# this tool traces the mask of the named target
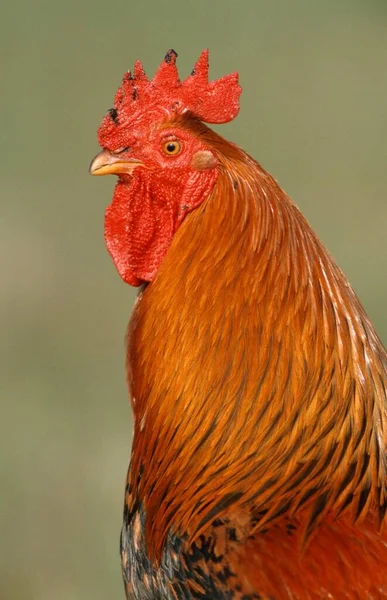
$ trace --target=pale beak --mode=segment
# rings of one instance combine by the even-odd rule
[[[117,154],[115,154],[107,150],[104,150],[97,154],[92,161],[89,168],[90,175],[127,174],[131,175],[134,169],[139,166],[144,166],[142,162],[138,160],[129,158],[125,158]]]

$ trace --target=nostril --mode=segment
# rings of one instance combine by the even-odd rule
[[[124,152],[129,150],[129,147],[122,147],[112,152],[115,154],[120,154]]]

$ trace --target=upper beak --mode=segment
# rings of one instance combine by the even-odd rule
[[[131,175],[134,169],[139,166],[144,166],[142,162],[138,160],[129,158],[125,158],[117,154],[112,153],[107,150],[102,150],[92,161],[89,168],[89,174],[94,175],[121,174],[127,174]]]

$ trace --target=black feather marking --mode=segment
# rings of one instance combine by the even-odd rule
[[[284,514],[290,509],[291,505],[291,500],[287,500],[289,501],[284,501],[278,508],[278,509],[273,512],[268,518],[265,522],[265,524],[270,522],[274,520],[280,516]]]
[[[251,501],[258,497],[276,484],[278,480],[278,476],[276,477],[272,477],[253,494],[249,497]]]
[[[356,513],[355,520],[357,520],[360,516],[368,499],[369,495],[371,491],[371,486],[367,485],[361,492],[359,497],[358,504],[356,509]]]
[[[298,504],[298,507],[300,507],[308,501],[315,495],[318,490],[318,488],[314,487],[312,487],[304,493],[300,500]]]
[[[212,526],[215,528],[219,527],[223,525],[224,525],[224,521],[221,519],[216,519],[212,522]]]
[[[346,497],[337,514],[337,517],[352,503],[354,496],[352,492],[346,496]]]
[[[121,550],[123,574],[128,598],[141,598],[141,600],[153,600],[157,598],[165,600],[230,600],[238,594],[239,598],[244,597],[250,600],[260,598],[257,594],[248,592],[230,567],[227,558],[227,554],[223,554],[224,547],[222,544],[222,553],[217,550],[217,535],[200,535],[197,541],[187,547],[187,536],[183,533],[178,535],[170,531],[167,537],[160,563],[156,565],[149,559],[145,539],[146,513],[140,503],[137,501],[138,512],[132,516],[132,521],[124,523],[121,536]],[[233,494],[223,498],[223,505],[231,501]]]
[[[384,520],[387,509],[387,500],[380,506],[379,507],[379,512],[378,516],[379,522],[379,527],[380,529],[382,525]]]
[[[370,455],[369,453],[365,453],[363,456],[363,463],[359,477],[359,481],[361,481],[367,470],[369,465],[370,459]]]
[[[118,115],[118,110],[114,107],[110,109],[109,108],[108,112],[113,122],[117,125],[119,124]]]
[[[329,497],[329,493],[325,492],[318,496],[314,504],[311,512],[307,529],[308,533],[312,531],[320,514],[323,512],[327,504]]]
[[[349,423],[348,428],[346,432],[345,437],[343,441],[340,453],[337,458],[337,464],[340,464],[343,459],[346,452],[352,439],[353,439],[352,425],[353,424]]]
[[[223,583],[225,583],[231,578],[236,575],[229,569],[230,568],[226,565],[225,565],[222,571],[217,574],[217,578]]]
[[[295,525],[291,523],[287,523],[286,526],[287,535],[292,536],[295,530],[296,530],[296,526]]]
[[[311,459],[308,463],[299,470],[299,474],[297,478],[293,481],[289,487],[287,487],[287,490],[290,491],[298,487],[313,471],[318,463],[319,462],[315,459]]]
[[[340,485],[335,496],[335,501],[341,494],[348,486],[353,479],[356,471],[357,464],[356,462],[352,462],[349,466],[346,476],[345,476]]]
[[[228,494],[214,506],[200,522],[197,529],[201,529],[205,525],[211,521],[213,521],[216,516],[222,511],[227,508],[231,505],[239,500],[243,494],[242,492],[236,492]]]
[[[318,470],[316,474],[317,475],[319,475],[324,472],[329,465],[330,465],[338,446],[338,442],[334,442],[336,443],[333,443],[329,451],[328,451],[324,461],[321,466]]]
[[[356,450],[365,433],[367,425],[367,419],[363,417],[361,425],[361,429],[358,431],[358,435],[356,436],[353,451],[355,451]]]
[[[172,49],[170,50],[169,50],[165,56],[165,61],[168,65],[172,60],[173,55],[176,59],[178,56],[178,55],[176,51]]]
[[[201,439],[199,441],[193,454],[195,454],[208,439],[214,431],[217,423],[218,421],[218,416],[216,416],[212,421],[205,432]]]

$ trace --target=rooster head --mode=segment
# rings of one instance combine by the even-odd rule
[[[190,76],[181,83],[176,66],[176,51],[169,50],[152,80],[148,80],[140,62],[136,62],[133,73],[126,73],[115,97],[114,106],[107,113],[98,131],[99,144],[104,149],[93,159],[89,172],[94,175],[116,174],[118,178],[112,202],[106,210],[105,221],[105,238],[108,250],[119,273],[125,282],[137,286],[154,278],[171,243],[174,234],[187,214],[209,197],[218,175],[218,160],[216,152],[204,135],[207,129],[203,122],[220,124],[230,121],[238,114],[240,89],[237,72],[208,83],[208,50],[202,53]]]

